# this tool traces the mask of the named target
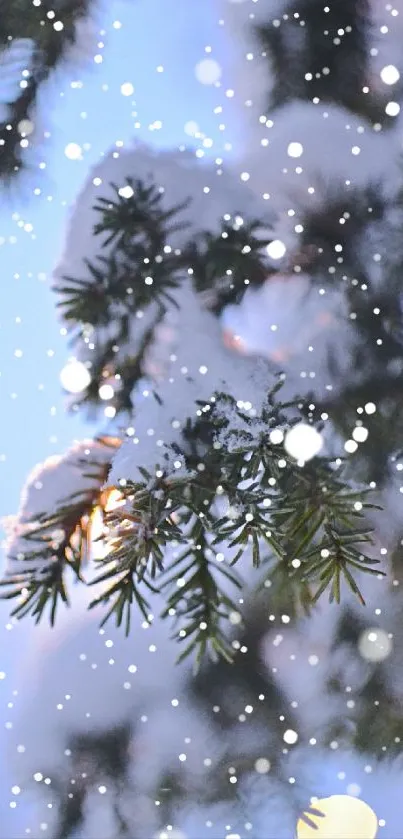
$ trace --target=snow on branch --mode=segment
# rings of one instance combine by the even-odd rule
[[[75,445],[63,456],[53,456],[33,470],[23,491],[19,514],[5,522],[9,536],[6,546],[8,561],[1,585],[7,589],[3,596],[7,599],[18,597],[18,603],[13,613],[19,617],[31,612],[39,622],[50,602],[50,621],[54,622],[56,609],[60,599],[68,604],[68,595],[65,587],[64,574],[69,567],[80,580],[83,569],[91,556],[92,521],[96,508],[105,508],[109,500],[101,496],[113,454],[120,443],[118,438],[104,437],[91,441],[85,441]]]
[[[110,480],[115,479],[128,503],[110,517],[114,534],[110,551],[102,562],[106,569],[93,581],[110,583],[94,604],[110,600],[109,616],[114,614],[119,625],[124,619],[129,632],[131,604],[136,600],[146,615],[148,603],[143,600],[138,584],[167,593],[167,606],[163,615],[174,617],[179,627],[176,638],[188,641],[184,656],[196,650],[200,659],[207,650],[231,659],[231,645],[221,627],[237,609],[236,600],[216,585],[220,572],[229,578],[233,590],[239,584],[230,567],[242,559],[249,572],[270,558],[276,573],[298,583],[302,599],[314,603],[325,590],[339,603],[342,580],[363,604],[364,600],[354,577],[358,570],[379,576],[380,572],[370,567],[379,563],[363,553],[359,544],[371,543],[370,531],[360,511],[371,509],[364,491],[350,489],[339,460],[316,459],[309,469],[288,455],[282,429],[294,424],[289,412],[298,418],[298,403],[281,403],[277,398],[278,386],[268,392],[261,386],[262,401],[250,402],[216,391],[195,403],[195,410],[170,445],[159,436],[155,453],[160,455],[151,470],[136,462],[136,452],[144,453],[139,429],[134,429],[132,466],[129,470],[130,443],[126,443],[114,464]],[[167,566],[166,550],[169,545],[178,546]],[[116,479],[124,463],[124,475],[133,474],[137,477]]]
[[[181,303],[182,295],[173,293],[189,275],[209,306],[217,312],[228,302],[243,295],[248,285],[260,284],[271,271],[265,245],[270,241],[267,216],[244,184],[227,174],[196,162],[189,153],[157,153],[140,146],[115,158],[113,154],[96,169],[74,208],[64,254],[54,274],[54,287],[58,296],[58,306],[70,332],[78,356],[90,372],[91,382],[79,400],[93,406],[99,404],[99,384],[110,384],[114,392],[113,406],[116,412],[133,410],[132,391],[145,372],[152,374],[152,366],[146,359],[149,347],[165,335],[165,327],[161,325],[168,308]],[[249,213],[254,209],[259,218],[259,223]]]

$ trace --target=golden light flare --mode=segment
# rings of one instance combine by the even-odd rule
[[[108,435],[100,435],[97,439],[100,444],[106,446],[110,448],[117,449],[122,445],[122,439],[118,437],[112,435]]]
[[[311,799],[311,806],[302,816],[298,822],[295,839],[376,839],[378,831],[378,820],[376,815],[369,805],[361,799],[347,795],[334,795],[323,799]]]
[[[93,510],[90,517],[90,521],[87,528],[87,532],[89,551],[92,559],[102,559],[107,555],[108,551],[106,544],[102,537],[104,536],[104,525],[103,510],[100,506],[96,506]]]
[[[100,506],[104,511],[106,513],[111,512],[121,506],[125,503],[125,498],[120,490],[115,487],[111,487],[104,490],[101,496]]]
[[[125,499],[121,492],[115,487],[110,487],[102,491],[99,502],[92,511],[89,522],[87,526],[88,541],[90,548],[91,557],[94,559],[103,559],[111,552],[111,545],[103,538],[105,535],[105,514],[111,512],[125,504]]]

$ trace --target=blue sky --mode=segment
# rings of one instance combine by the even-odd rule
[[[218,23],[217,4],[212,0],[136,0],[106,4],[107,10],[100,14],[92,55],[103,55],[101,64],[91,57],[77,69],[56,75],[42,94],[40,129],[49,133],[39,157],[47,166],[37,170],[27,186],[24,182],[0,211],[0,486],[0,517],[17,512],[21,489],[29,471],[49,455],[62,453],[72,441],[102,429],[89,426],[82,416],[66,415],[59,374],[70,353],[65,336],[61,334],[51,287],[51,273],[61,253],[69,208],[87,177],[89,169],[117,140],[127,143],[133,137],[167,148],[190,142],[183,128],[188,121],[196,120],[204,134],[219,140],[212,153],[222,152],[223,143],[232,139],[229,118],[225,135],[218,133],[218,117],[213,112],[224,90],[225,78],[221,90],[196,81],[194,66],[207,55],[205,47],[211,47],[211,57],[222,58],[226,52],[225,31]],[[11,781],[2,763],[4,750],[1,745],[13,712],[7,709],[13,691],[13,672],[29,626],[18,625],[12,629],[8,621],[8,604],[0,603],[0,800],[9,801]],[[63,152],[68,142],[76,142],[84,148],[82,161],[69,161]],[[121,96],[120,85],[130,80],[136,89],[132,97]],[[150,133],[149,124],[160,121],[163,127]],[[10,812],[5,807],[15,826],[16,811]],[[35,196],[34,188],[42,190]]]

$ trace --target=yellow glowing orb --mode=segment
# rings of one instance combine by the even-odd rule
[[[378,827],[378,820],[374,812],[368,804],[358,798],[346,795],[334,795],[327,798],[312,801],[310,809],[306,811],[297,824],[296,839],[376,839]]]

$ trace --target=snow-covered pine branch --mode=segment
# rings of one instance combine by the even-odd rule
[[[42,536],[46,535],[55,539],[56,543],[63,540],[65,534],[56,531],[54,519],[63,509],[81,502],[85,507],[85,501],[96,504],[96,499],[106,479],[113,453],[119,443],[117,438],[101,438],[97,440],[86,440],[78,444],[74,444],[66,454],[50,457],[43,464],[39,464],[32,470],[22,493],[19,513],[14,517],[10,517],[6,522],[8,533],[6,548],[9,559],[5,572],[12,574],[20,567],[22,562],[30,564],[29,554],[40,552],[44,548]]]

